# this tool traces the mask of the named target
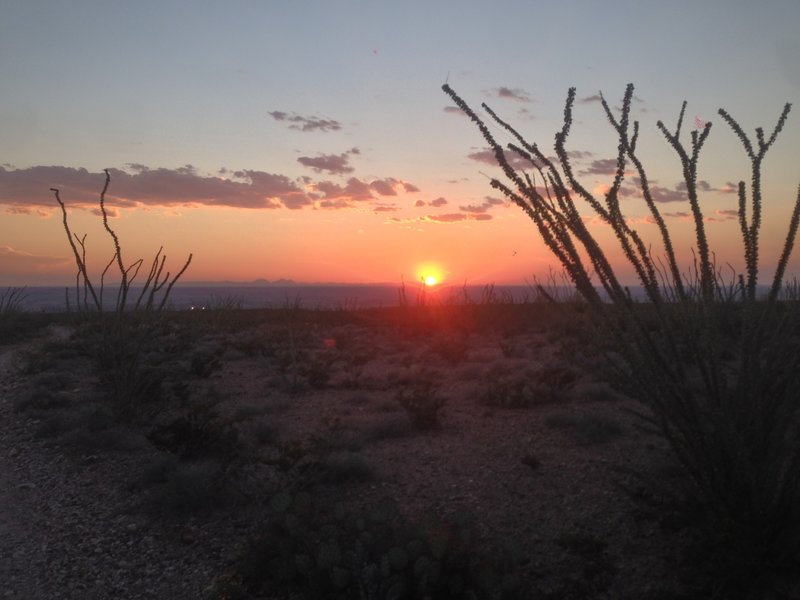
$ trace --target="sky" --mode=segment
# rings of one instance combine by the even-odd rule
[[[723,106],[751,136],[758,125],[771,132],[784,104],[800,100],[800,4],[796,1],[683,0],[441,1],[316,0],[206,1],[76,1],[0,0],[0,286],[64,285],[74,281],[76,268],[51,187],[60,189],[73,232],[84,238],[91,277],[97,278],[114,251],[98,210],[105,168],[112,176],[106,202],[110,224],[120,238],[126,265],[142,257],[148,265],[162,245],[173,273],[193,253],[184,281],[240,281],[290,279],[300,282],[396,283],[432,276],[443,283],[523,284],[558,267],[529,219],[488,185],[491,177],[502,176],[479,132],[440,89],[445,81],[476,109],[484,101],[529,139],[548,151],[562,122],[567,89],[576,86],[575,122],[567,145],[583,185],[600,195],[612,180],[617,141],[598,101],[599,92],[617,106],[628,82],[636,85],[632,117],[640,121],[640,153],[682,260],[688,266],[694,244],[678,158],[655,127],[659,118],[673,130],[683,100],[688,101],[684,142],[695,121],[713,123],[699,166],[700,198],[717,261],[741,268],[741,236],[736,215],[735,183],[750,180],[749,164],[737,138],[716,113]],[[795,108],[764,164],[763,273],[768,276],[782,245],[799,180],[800,116]],[[625,214],[660,251],[644,205],[632,195],[624,203]],[[625,278],[631,278],[608,228],[586,211],[586,218]],[[491,129],[503,144],[512,139],[494,125]],[[800,274],[798,251],[789,271]]]

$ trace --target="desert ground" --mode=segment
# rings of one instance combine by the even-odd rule
[[[691,528],[647,500],[637,472],[667,482],[681,476],[664,444],[635,413],[642,407],[619,390],[602,356],[603,340],[582,313],[573,306],[534,303],[325,311],[295,309],[188,311],[134,318],[118,331],[106,320],[77,315],[21,315],[4,323],[0,348],[0,597],[17,599],[168,598],[695,598],[699,562],[690,553]]]

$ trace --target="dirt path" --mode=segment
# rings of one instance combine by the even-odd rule
[[[43,505],[43,495],[47,492],[34,484],[35,474],[31,472],[31,466],[25,459],[25,433],[14,423],[18,418],[14,415],[10,399],[18,382],[16,374],[16,358],[24,344],[0,349],[0,421],[4,424],[0,434],[0,598],[37,598],[44,597],[45,590],[47,554],[47,531],[37,514],[31,507]]]
[[[14,398],[28,386],[27,377],[18,371],[21,353],[48,339],[64,335],[64,330],[50,329],[43,338],[0,348],[0,599],[39,600],[79,600],[165,598],[183,599],[200,598],[221,567],[220,540],[227,537],[224,517],[214,527],[202,528],[190,517],[173,523],[135,509],[138,498],[128,490],[131,480],[153,457],[149,448],[121,453],[81,452],[35,434],[41,423],[13,409]]]

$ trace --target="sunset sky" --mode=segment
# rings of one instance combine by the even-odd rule
[[[112,173],[107,204],[127,262],[152,256],[162,244],[173,270],[192,252],[195,258],[184,279],[198,281],[290,278],[302,282],[398,283],[431,274],[450,283],[522,283],[554,264],[531,222],[489,187],[489,176],[499,175],[476,128],[454,108],[440,87],[446,81],[476,109],[483,101],[547,150],[560,126],[568,87],[577,86],[576,119],[568,146],[586,188],[599,191],[612,180],[616,141],[597,99],[598,91],[617,104],[628,82],[635,83],[634,118],[641,120],[641,154],[682,257],[688,258],[693,244],[678,159],[655,127],[660,118],[672,130],[683,99],[688,101],[685,141],[697,117],[714,127],[700,163],[701,197],[718,260],[738,263],[741,245],[733,184],[750,179],[747,160],[736,137],[715,112],[725,107],[753,138],[757,125],[771,132],[784,103],[800,101],[800,2],[727,0],[485,1],[277,1],[228,2],[0,0],[0,286],[65,284],[74,281],[75,266],[50,187],[60,188],[75,233],[84,234],[93,275],[98,273],[114,252],[96,210],[105,167]],[[800,181],[800,106],[796,106],[765,164],[764,273],[768,273],[786,233],[786,221]],[[650,235],[645,207],[630,197],[627,215]],[[592,222],[599,237],[614,245],[606,226]],[[790,269],[800,275],[799,250]]]

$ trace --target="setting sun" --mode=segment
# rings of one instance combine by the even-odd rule
[[[417,267],[417,280],[427,287],[433,287],[443,282],[444,276],[442,269],[437,264],[425,263],[427,264],[422,264]]]

